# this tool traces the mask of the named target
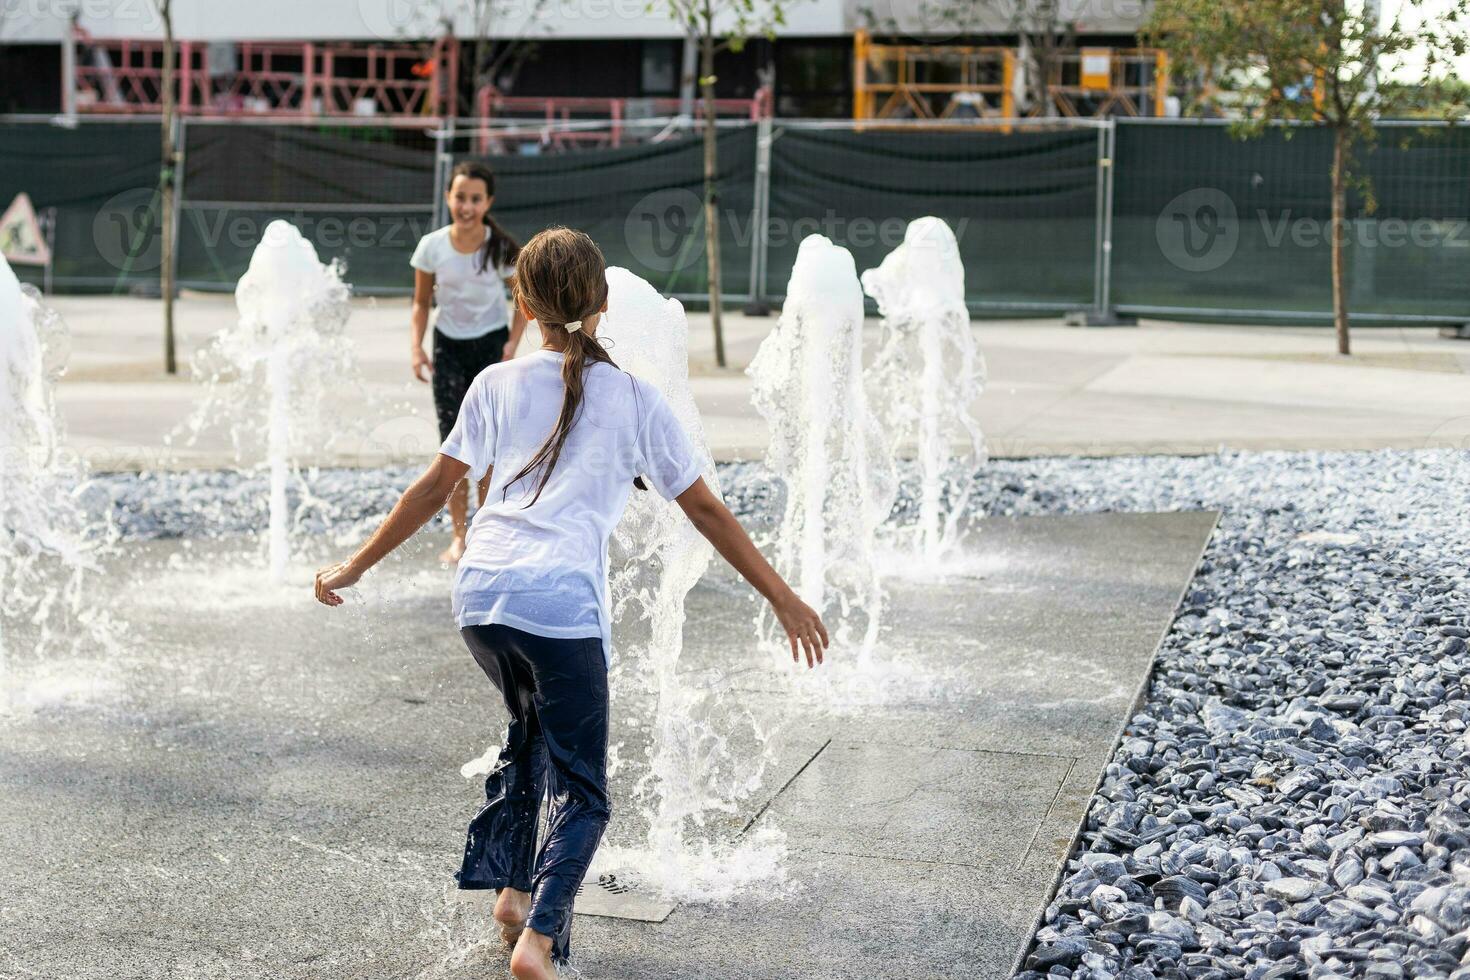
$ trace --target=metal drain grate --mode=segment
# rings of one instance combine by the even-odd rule
[[[578,891],[574,910],[578,914],[656,923],[664,921],[673,910],[674,905],[639,893],[635,886],[613,874],[603,874],[595,881],[584,881]],[[495,891],[487,890],[459,890],[456,894],[458,901],[493,908],[495,900]]]
[[[612,874],[602,874],[595,882],[585,881],[580,889],[576,900],[575,911],[581,914],[649,922],[662,922],[673,910],[673,904],[640,894],[634,886]]]

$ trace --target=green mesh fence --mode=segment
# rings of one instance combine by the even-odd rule
[[[908,221],[929,213],[947,219],[958,235],[974,309],[1021,312],[1089,307],[1098,291],[1098,130],[1092,126],[976,132],[861,131],[775,121],[766,222],[754,227],[756,126],[722,128],[719,138],[719,203],[723,290],[728,300],[749,294],[752,249],[764,249],[763,296],[781,297],[802,236],[820,232],[853,251],[859,271],[876,265],[897,244]],[[1241,142],[1220,125],[1119,120],[1116,125],[1109,300],[1125,310],[1188,317],[1275,320],[1330,312],[1328,133],[1306,128]],[[437,141],[432,133],[371,127],[187,124],[177,277],[184,287],[233,289],[268,222],[279,217],[298,224],[326,259],[342,259],[357,291],[407,293],[412,285],[408,256],[435,219],[436,151],[446,151],[439,170],[482,149],[477,134]],[[578,147],[562,152],[505,143],[488,160],[499,176],[495,211],[501,223],[523,239],[552,223],[580,227],[600,242],[611,264],[626,266],[669,294],[698,299],[706,290],[702,143],[686,134],[623,147]],[[62,292],[156,290],[161,256],[157,211],[158,124],[88,121],[72,129],[31,122],[0,122],[0,206],[24,190],[39,209],[56,209],[54,284]],[[1364,316],[1470,320],[1470,180],[1470,128],[1383,126],[1377,146],[1361,157],[1378,205],[1370,214],[1362,191],[1352,194],[1347,254],[1351,309]],[[21,266],[20,276],[39,283],[42,271]]]
[[[876,266],[900,242],[908,221],[930,214],[945,219],[955,231],[965,268],[968,299],[974,307],[1063,309],[1092,303],[1096,241],[1098,131],[1091,129],[965,133],[821,130],[808,132],[779,125],[772,149],[770,228],[767,289],[777,296],[784,290],[802,236],[817,231],[852,250],[859,271]]]
[[[1280,313],[1330,313],[1331,136],[1318,129],[1276,130],[1251,140],[1236,139],[1225,125],[1118,123],[1117,134],[1111,291],[1113,303],[1124,308],[1176,310],[1206,316],[1233,314],[1268,318]],[[1362,154],[1362,169],[1370,179],[1378,207],[1370,214],[1362,191],[1350,195],[1345,255],[1350,307],[1354,314],[1462,318],[1470,314],[1470,233],[1466,233],[1470,209],[1470,129],[1383,126],[1376,147]]]
[[[413,277],[408,262],[419,237],[435,227],[435,139],[422,133],[400,134],[388,142],[376,131],[323,132],[304,127],[191,125],[188,129],[188,162],[180,234],[179,280],[183,285],[229,289],[246,269],[253,248],[271,219],[292,220],[312,242],[324,260],[342,260],[347,278],[359,293],[411,291]],[[500,224],[523,241],[548,225],[560,224],[584,229],[600,243],[610,264],[626,266],[672,295],[698,296],[706,291],[702,142],[687,137],[618,148],[575,148],[565,152],[479,154],[479,135],[470,133],[443,140],[448,165],[470,158],[486,161],[497,174],[494,213]],[[718,142],[719,176],[723,286],[726,295],[743,295],[749,288],[750,213],[753,195],[755,134],[752,128],[722,130]],[[249,168],[230,161],[251,160]]]
[[[408,261],[419,238],[433,228],[434,138],[420,131],[402,131],[379,127],[333,127],[189,123],[185,128],[186,166],[179,225],[178,280],[186,288],[233,289],[270,221],[281,219],[296,224],[324,261],[341,261],[346,278],[360,294],[409,292],[413,281]]]
[[[0,211],[19,193],[26,192],[39,212],[54,207],[56,216],[53,260],[54,288],[69,292],[126,291],[135,287],[156,286],[162,255],[156,219],[161,149],[160,129],[156,123],[113,123],[85,125],[70,129],[46,124],[0,123]],[[23,281],[41,284],[42,269],[17,265],[16,272]]]
[[[497,174],[495,215],[508,230],[525,238],[552,224],[581,228],[597,241],[610,265],[626,267],[669,295],[696,297],[708,293],[702,139],[682,138],[618,148],[586,149],[556,154],[480,156],[473,152],[475,139],[468,137],[457,140],[455,159],[484,159]],[[755,126],[722,129],[717,141],[721,290],[728,297],[744,296],[749,290],[756,137]]]

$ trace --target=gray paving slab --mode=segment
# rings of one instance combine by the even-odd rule
[[[1462,447],[1470,430],[1464,390],[1470,367],[1470,344],[1440,337],[1435,326],[1355,330],[1353,357],[1337,357],[1331,327],[1256,327],[1144,320],[1136,330],[1078,330],[1049,319],[975,321],[971,328],[990,369],[986,392],[973,407],[995,457],[1210,453],[1219,450]],[[186,375],[169,380],[161,371],[161,303],[129,297],[51,297],[73,333],[71,364],[57,395],[73,451],[97,469],[205,468],[232,465],[231,447],[224,431],[205,432],[195,444],[163,438],[187,418],[203,393]],[[361,386],[343,395],[357,428],[308,461],[325,465],[419,464],[437,448],[429,387],[411,379],[406,344],[410,311],[407,299],[356,300],[345,332],[361,366]],[[692,386],[716,459],[760,459],[770,439],[764,424],[752,407],[746,366],[776,321],[728,311],[722,319],[729,367],[714,366],[708,313],[690,314]],[[181,364],[236,318],[233,296],[188,294],[175,305]],[[875,350],[880,324],[872,318],[865,325],[866,350]]]
[[[505,713],[448,624],[447,573],[431,560],[439,541],[421,540],[393,558],[364,601],[332,612],[313,604],[303,581],[283,591],[264,583],[253,543],[158,542],[131,546],[96,579],[95,600],[128,620],[125,649],[105,656],[85,649],[38,663],[11,632],[14,709],[0,724],[0,977],[484,977],[504,970],[482,909],[455,901],[451,878],[481,786],[459,770],[498,739]],[[659,923],[579,915],[574,948],[587,978],[1003,977],[1022,948],[1215,517],[1211,514],[1152,514],[984,521],[968,546],[987,556],[980,577],[934,582],[892,580],[890,621],[879,656],[903,663],[894,699],[874,699],[872,689],[820,689],[817,675],[779,671],[752,650],[754,604],[726,571],[710,572],[692,594],[683,672],[689,680],[725,677],[739,706],[775,732],[761,789],[710,826],[716,840],[775,829],[787,837],[786,884],[716,904],[680,903]],[[625,759],[637,759],[648,735],[632,723],[650,705],[632,690],[616,694],[614,739]],[[626,772],[614,777],[613,846],[637,842],[644,831]],[[747,727],[729,731],[737,758],[754,758],[758,747]],[[302,568],[342,548],[318,541]],[[816,691],[861,696],[821,705]]]

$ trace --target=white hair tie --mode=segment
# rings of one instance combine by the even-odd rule
[[[583,321],[577,320],[564,324],[564,329],[569,332],[575,332],[583,328]]]

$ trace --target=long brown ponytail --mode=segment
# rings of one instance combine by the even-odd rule
[[[556,426],[544,444],[505,487],[540,469],[540,477],[528,507],[536,502],[549,479],[582,406],[587,363],[599,362],[617,366],[598,339],[585,329],[566,331],[565,324],[592,319],[601,311],[608,294],[604,256],[586,233],[562,227],[551,227],[537,234],[519,250],[514,283],[516,300],[523,302],[544,333],[561,332],[565,338],[562,372],[565,394]]]

